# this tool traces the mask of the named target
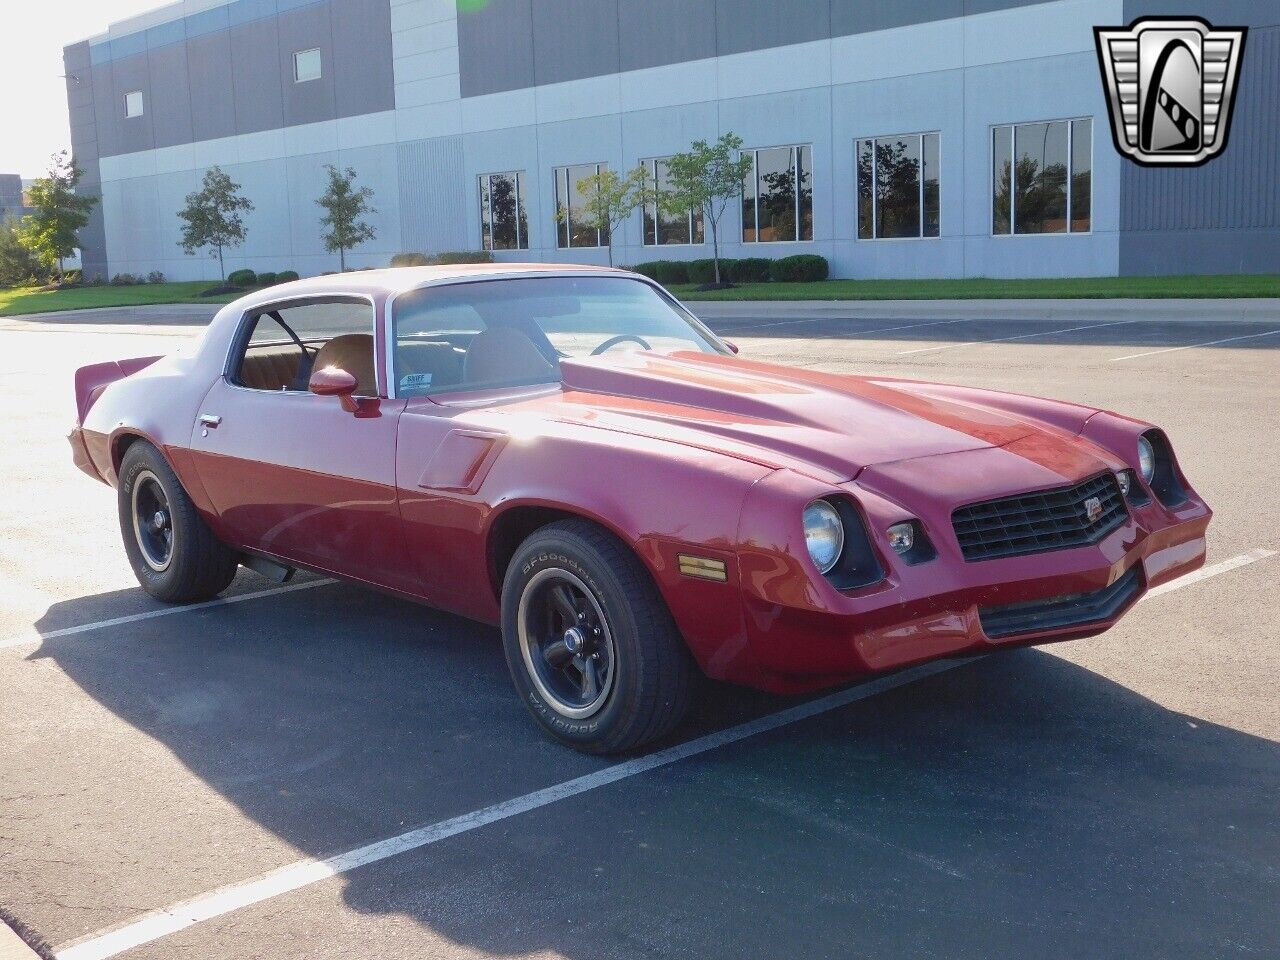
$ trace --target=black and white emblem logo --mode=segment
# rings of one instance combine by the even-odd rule
[[[1202,19],[1153,17],[1137,19],[1128,27],[1094,27],[1103,82],[1108,95],[1113,136],[1116,148],[1139,164],[1155,166],[1194,166],[1205,162],[1225,149],[1238,73],[1247,31],[1245,27],[1214,28]]]

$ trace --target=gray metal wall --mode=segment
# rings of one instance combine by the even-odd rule
[[[99,155],[105,157],[390,110],[395,106],[389,0],[321,0],[300,5],[255,5],[269,14],[248,21],[242,3],[222,6],[139,33],[124,40],[111,40],[105,53],[95,43],[83,82],[92,90]],[[323,78],[306,83],[294,83],[293,53],[313,47],[322,50]],[[144,115],[132,118],[124,117],[124,94],[136,90],[144,92]]]
[[[1241,65],[1234,111],[1226,150],[1203,166],[1194,169],[1146,168],[1126,161],[1122,167],[1120,274],[1272,273],[1280,271],[1280,3],[1237,0],[1204,1],[1180,7],[1177,12],[1200,15],[1218,27],[1244,25],[1250,28]],[[1169,14],[1168,4],[1157,0],[1125,0],[1126,23],[1140,16]]]
[[[462,96],[468,97],[614,73],[843,36],[1040,3],[1047,0],[808,0],[799,3],[775,0],[493,0],[477,9],[458,11],[458,30]]]
[[[64,51],[64,59],[72,151],[74,158],[83,171],[79,193],[101,199],[101,183],[96,113],[90,51],[88,41],[68,46]],[[83,272],[86,277],[95,276],[106,278],[108,268],[104,219],[101,202],[93,208],[87,225],[79,232]]]

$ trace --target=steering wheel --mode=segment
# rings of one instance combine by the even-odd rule
[[[640,345],[644,350],[652,350],[652,346],[640,336],[628,334],[622,334],[613,337],[605,341],[592,350],[590,356],[600,355],[618,344],[626,342],[634,342]]]

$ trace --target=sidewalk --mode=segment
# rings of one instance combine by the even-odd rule
[[[709,320],[733,318],[794,319],[815,318],[917,320],[949,319],[1066,320],[1096,321],[1123,320],[1280,322],[1280,298],[1252,299],[1034,299],[827,301],[691,301],[685,306],[698,317]]]

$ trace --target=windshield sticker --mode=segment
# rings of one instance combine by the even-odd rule
[[[413,374],[408,374],[402,377],[399,383],[400,390],[430,388],[432,381],[432,374],[428,373],[417,373]]]

